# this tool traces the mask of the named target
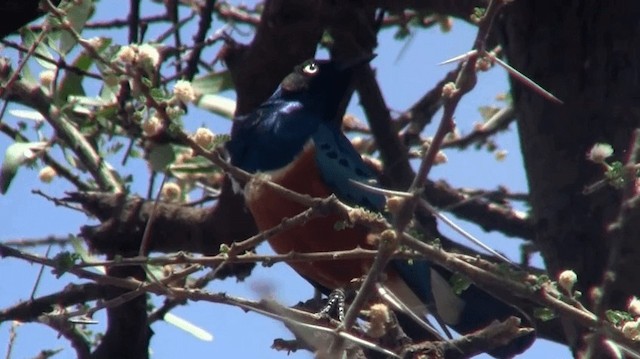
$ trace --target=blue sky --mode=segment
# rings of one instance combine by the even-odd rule
[[[209,331],[215,338],[210,342],[202,341],[167,323],[159,322],[152,327],[155,333],[151,343],[152,358],[174,358],[186,355],[193,357],[235,357],[286,358],[286,354],[269,349],[274,338],[293,338],[282,324],[270,319],[232,307],[207,303],[191,303],[175,310],[175,314]],[[446,74],[455,65],[437,66],[439,62],[470,50],[476,29],[461,22],[455,22],[451,34],[443,34],[437,27],[416,33],[409,43],[393,39],[394,30],[382,31],[379,40],[378,57],[372,61],[387,103],[392,110],[401,111],[408,108]],[[31,189],[40,189],[49,194],[60,196],[67,190],[72,190],[65,181],[55,180],[50,184],[41,183],[37,177],[38,169],[21,169],[7,195],[0,197],[0,241],[22,238],[38,238],[50,235],[63,236],[77,233],[81,225],[95,222],[81,214],[54,205],[31,193]],[[435,167],[431,179],[445,179],[455,187],[485,188],[494,189],[503,184],[512,191],[526,191],[527,185],[522,166],[516,129],[513,125],[508,132],[499,136],[496,143],[509,153],[504,161],[498,162],[490,153],[469,151],[462,154],[452,150],[445,151],[449,160],[447,164]],[[212,282],[206,290],[255,299],[261,298],[257,288],[269,288],[279,301],[288,306],[311,297],[314,289],[282,263],[269,268],[258,267],[245,282],[237,283],[233,280]],[[508,90],[505,71],[495,68],[481,75],[475,92],[463,99],[456,114],[456,123],[461,133],[468,133],[481,118],[478,106],[499,104],[495,96]],[[0,283],[0,307],[4,308],[22,299],[28,298],[40,268],[14,259],[1,259],[0,266],[3,279]],[[42,349],[67,348],[56,358],[71,358],[75,355],[64,339],[57,339],[57,333],[42,325],[26,324],[18,327],[12,359],[34,357]],[[487,233],[461,221],[466,229],[493,247],[499,249],[516,261],[519,257],[519,241],[494,233]],[[188,129],[194,129],[203,124],[220,133],[226,133],[231,125],[228,121],[191,107],[184,121]],[[572,357],[566,348],[540,340],[520,358],[537,358],[548,355],[557,358]],[[67,282],[77,280],[68,274],[57,280],[46,268],[36,295],[48,294],[60,290]],[[125,17],[129,2],[118,1],[122,6],[105,6],[115,2],[103,2],[98,9],[101,18]],[[146,166],[141,160],[133,160],[126,169],[138,178],[146,179],[149,175]],[[0,325],[0,355],[4,354],[9,333],[9,322]],[[347,111],[364,119],[356,96]],[[0,136],[0,155],[11,142],[6,136]],[[142,180],[133,188],[143,194],[146,190],[146,180]],[[14,126],[19,119],[6,114],[2,120]],[[290,358],[311,358],[308,352],[291,353]],[[143,7],[143,14],[158,13],[159,7]],[[426,135],[432,135],[435,129],[433,124],[426,128]],[[100,313],[95,319],[105,324],[104,314]],[[257,250],[268,254],[269,248],[263,245]],[[250,37],[238,36],[239,41],[248,42]],[[126,38],[122,36],[116,42],[124,45]],[[43,255],[46,248],[38,248],[35,252]],[[216,21],[212,28],[216,29],[224,25]],[[442,226],[443,232],[459,239]],[[88,32],[87,37],[97,35]]]

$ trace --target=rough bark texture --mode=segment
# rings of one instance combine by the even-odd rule
[[[107,308],[107,330],[96,349],[91,355],[91,359],[107,359],[111,358],[134,359],[142,359],[149,358],[149,343],[153,333],[147,321],[148,316],[147,307],[147,296],[143,294],[122,305]],[[141,280],[145,280],[145,273],[143,268],[136,266],[134,267],[112,267],[107,269],[107,274],[115,277],[124,278],[131,277]],[[106,300],[114,299],[130,291],[126,289],[112,287],[107,290]]]
[[[604,177],[602,168],[586,160],[585,155],[595,142],[610,143],[616,151],[615,158],[624,161],[627,157],[632,131],[640,123],[640,35],[638,23],[640,4],[636,1],[560,1],[519,0],[506,8],[503,44],[510,64],[564,101],[564,105],[556,105],[545,100],[518,82],[512,80],[512,91],[518,112],[521,143],[530,189],[531,206],[535,224],[536,240],[552,276],[565,269],[573,269],[579,274],[579,289],[585,291],[601,283],[612,239],[606,228],[618,215],[621,199],[620,192],[608,187],[590,195],[582,193],[585,187]],[[624,259],[624,265],[620,266],[611,303],[620,306],[631,294],[639,294],[638,265]],[[623,243],[625,258],[637,258],[639,241]],[[574,349],[579,345],[573,335]]]

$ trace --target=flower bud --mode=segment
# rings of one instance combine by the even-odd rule
[[[195,101],[196,97],[193,87],[189,81],[182,80],[178,80],[174,86],[173,91],[174,96],[181,102],[185,104]]]
[[[38,175],[40,180],[45,183],[50,183],[57,174],[57,172],[50,166],[46,166],[40,170],[39,175]]]
[[[215,138],[215,134],[207,128],[203,127],[198,128],[193,136],[194,141],[200,146],[206,149],[212,148]]]
[[[147,44],[143,44],[138,47],[138,58],[140,62],[145,62],[149,63],[153,68],[157,67],[160,61],[160,53],[156,48],[151,45]]]
[[[155,115],[143,122],[142,127],[143,131],[146,136],[151,137],[158,135],[163,129],[163,125],[161,119]]]
[[[627,308],[628,312],[632,315],[636,317],[640,317],[640,301],[637,297],[633,296],[629,301]]]
[[[182,194],[182,190],[180,186],[178,184],[171,182],[169,182],[164,184],[161,190],[161,196],[164,200],[172,202],[175,202],[179,200]]]
[[[606,158],[610,157],[613,153],[613,149],[610,144],[602,143],[595,143],[587,154],[587,158],[591,161],[597,163],[605,163]]]
[[[577,275],[574,271],[570,270],[566,270],[562,272],[561,272],[558,278],[558,284],[569,293],[571,293],[573,289],[573,287],[577,281]]]
[[[43,86],[48,87],[52,84],[55,78],[55,72],[52,70],[47,70],[40,72],[39,76],[40,82]]]

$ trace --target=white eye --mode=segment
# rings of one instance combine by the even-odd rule
[[[319,68],[317,64],[315,62],[311,62],[309,63],[303,67],[303,72],[306,74],[312,75],[318,72]]]

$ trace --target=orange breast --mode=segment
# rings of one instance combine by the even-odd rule
[[[280,254],[285,254],[292,251],[300,253],[321,252],[353,249],[359,246],[365,248],[372,248],[366,241],[368,231],[362,227],[357,227],[340,230],[335,230],[334,225],[343,219],[336,215],[328,216],[314,219],[301,226],[297,226],[268,239],[274,251]],[[365,274],[371,264],[371,260],[332,260],[328,261],[304,262],[291,262],[290,264],[297,272],[329,289],[344,287],[351,279],[360,277]],[[316,197],[327,197],[332,193],[322,181],[315,159],[315,152],[313,148],[307,148],[301,156],[285,170],[271,178],[274,182],[299,193],[306,194]],[[253,215],[259,230],[265,230],[271,228],[281,223],[282,219],[292,217],[306,209],[300,204],[287,200],[274,191],[264,187],[259,192],[247,196],[247,205]]]

